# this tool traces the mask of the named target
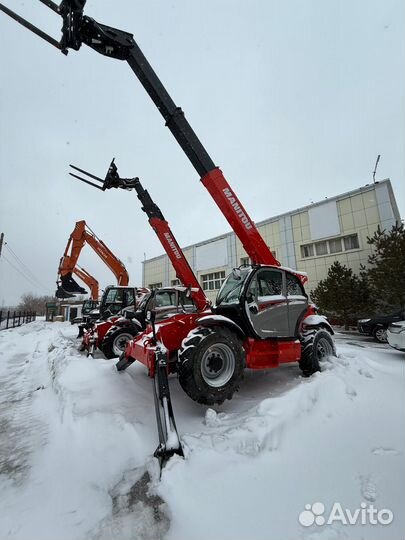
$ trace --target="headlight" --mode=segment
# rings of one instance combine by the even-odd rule
[[[403,325],[397,325],[393,324],[389,326],[389,331],[394,334],[398,334],[405,331],[405,326]]]
[[[372,319],[368,318],[370,319],[364,319],[358,320],[358,323],[366,323],[370,321]]]

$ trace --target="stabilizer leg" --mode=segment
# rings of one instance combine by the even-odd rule
[[[154,398],[159,440],[159,444],[153,455],[159,460],[161,469],[169,459],[175,454],[185,457],[183,451],[177,430],[171,401],[167,370],[167,352],[159,343],[156,348],[155,357],[155,376],[153,382]]]

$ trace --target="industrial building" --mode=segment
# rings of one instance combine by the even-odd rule
[[[327,276],[328,269],[336,260],[358,273],[361,264],[366,264],[372,248],[367,244],[367,237],[372,236],[379,226],[384,229],[390,229],[396,222],[400,222],[400,216],[390,180],[386,179],[328,199],[255,223],[264,239],[283,266],[307,272],[309,280],[307,286],[308,291],[316,287],[319,281]],[[230,232],[184,248],[184,253],[208,297],[213,301],[222,283],[232,268],[249,262],[247,255],[235,234]],[[143,285],[150,288],[180,284],[166,254],[143,261]]]

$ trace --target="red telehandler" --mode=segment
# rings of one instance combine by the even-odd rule
[[[135,311],[125,310],[126,316],[115,320],[106,333],[98,346],[107,358],[113,358],[121,355],[125,350],[127,343],[146,328],[147,311],[155,311],[157,322],[175,313],[197,311],[202,313],[206,311],[210,304],[160,209],[152,199],[148,191],[144,189],[138,178],[120,178],[119,173],[113,159],[104,180],[77,167],[70,165],[73,169],[101,183],[102,187],[72,172],[70,175],[84,182],[104,191],[113,188],[120,188],[126,190],[135,190],[138,198],[142,205],[142,210],[147,214],[149,223],[155,232],[163,248],[169,257],[177,277],[183,286],[176,286],[159,288],[147,293]],[[96,324],[95,332],[98,336],[100,325],[105,325],[111,321]],[[125,359],[124,368],[128,364]]]
[[[59,6],[48,0],[41,0],[63,18],[62,39],[58,42],[0,4],[1,9],[66,54],[70,48],[78,51],[83,43],[101,54],[127,62],[164,118],[166,124],[200,176],[203,184],[209,192],[241,242],[252,264],[235,269],[225,281],[218,294],[212,313],[204,317],[199,313],[179,313],[159,323],[158,329],[153,325],[129,343],[120,361],[121,369],[126,359],[128,365],[136,359],[148,367],[149,375],[159,383],[162,373],[177,372],[182,389],[195,401],[210,405],[229,399],[238,388],[245,368],[258,369],[278,367],[282,363],[298,361],[303,373],[307,376],[320,369],[319,360],[334,353],[333,331],[326,319],[316,314],[303,287],[305,276],[280,266],[221,171],[214,163],[188,122],[181,108],[177,107],[135,41],[132,34],[101,24],[83,14],[85,0],[63,0]],[[172,452],[172,425],[167,415],[162,417],[165,430],[160,455],[167,456]],[[153,313],[150,320],[153,324]]]

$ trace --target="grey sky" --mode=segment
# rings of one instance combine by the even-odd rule
[[[280,2],[269,0],[178,0],[169,2],[161,0],[88,0],[85,13],[99,21],[131,32],[176,102],[182,108],[216,164],[220,166],[254,220],[260,220],[370,183],[376,155],[382,155],[376,178],[391,178],[401,215],[405,216],[404,155],[404,116],[405,5],[402,0],[291,0]],[[78,52],[71,51],[67,58],[0,12],[0,228],[12,248],[45,286],[45,291],[30,285],[4,260],[0,261],[0,304],[15,303],[23,292],[53,292],[58,262],[76,220],[85,219],[92,228],[126,264],[134,285],[141,283],[141,260],[163,252],[142,211],[134,193],[119,191],[99,192],[68,177],[69,162],[103,176],[113,155],[123,176],[138,176],[160,206],[181,246],[226,232],[229,228],[134,74],[125,63],[103,57],[85,46]],[[2,1],[58,38],[61,26],[58,17],[38,2]],[[88,247],[78,261],[105,286],[114,278]]]

